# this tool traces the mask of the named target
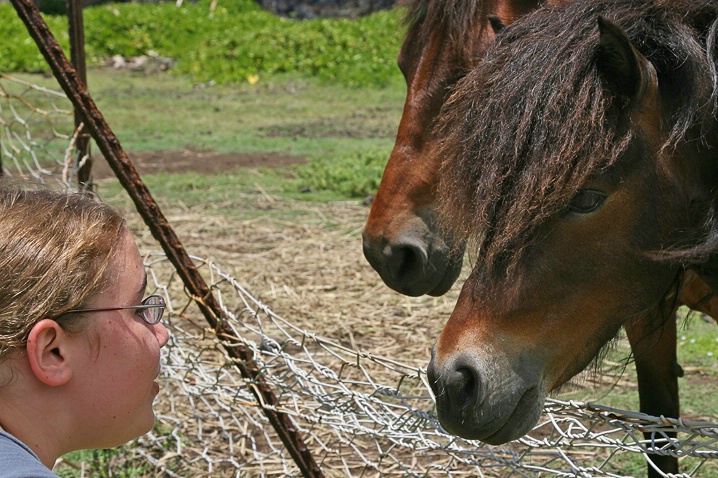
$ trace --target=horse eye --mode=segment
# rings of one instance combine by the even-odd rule
[[[578,193],[571,201],[568,208],[569,212],[580,214],[587,214],[596,211],[604,202],[607,196],[603,192],[587,189],[585,189],[578,192]]]

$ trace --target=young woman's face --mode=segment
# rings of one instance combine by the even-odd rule
[[[150,325],[143,320],[141,310],[124,309],[112,311],[90,312],[86,318],[89,322],[86,352],[80,360],[81,370],[72,376],[76,381],[82,435],[86,438],[84,448],[103,448],[117,446],[148,432],[153,426],[155,420],[152,403],[160,388],[155,380],[160,371],[160,349],[168,341],[168,332],[162,324]],[[111,266],[109,286],[86,306],[97,308],[139,305],[145,295],[146,275],[138,249],[130,233],[126,231]]]

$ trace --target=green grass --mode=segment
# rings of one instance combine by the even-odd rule
[[[389,149],[393,143],[404,94],[404,85],[397,84],[384,88],[351,88],[339,85],[325,85],[309,80],[282,78],[256,85],[217,86],[200,88],[186,79],[162,75],[139,77],[128,74],[109,74],[105,70],[90,73],[89,86],[97,104],[128,151],[164,150],[190,145],[222,152],[259,152],[276,151],[314,158],[320,158],[381,148]]]
[[[147,461],[127,459],[132,456],[133,442],[119,447],[110,449],[84,450],[71,453],[63,458],[64,462],[54,468],[54,472],[61,478],[76,478],[82,476],[91,476],[101,478],[138,478],[152,475],[155,467]],[[75,467],[81,462],[85,467],[83,475]]]
[[[283,75],[262,84],[220,85],[199,88],[190,79],[162,74],[148,76],[103,69],[89,71],[89,89],[99,109],[127,152],[154,151],[188,148],[238,154],[265,153],[292,154],[306,159],[307,164],[278,171],[255,172],[251,177],[241,173],[227,173],[215,178],[202,178],[195,174],[186,174],[171,178],[147,179],[154,193],[165,197],[181,192],[184,200],[192,202],[192,189],[210,188],[218,194],[239,184],[253,187],[256,182],[266,189],[306,199],[321,200],[355,197],[359,198],[376,191],[387,159],[392,148],[403,105],[405,86],[399,82],[385,87],[350,87],[339,85],[325,85],[320,82]],[[30,82],[55,87],[54,80],[38,75],[16,75]],[[51,108],[38,97],[35,107]],[[308,194],[297,191],[310,189]],[[63,120],[70,125],[70,117]]]
[[[691,357],[691,362],[695,367],[702,368],[714,366],[718,356],[718,334],[716,334],[716,323],[710,319],[706,320],[698,314],[692,314],[680,324],[678,331],[678,351],[679,359],[686,357]]]
[[[137,439],[118,447],[107,449],[83,450],[72,452],[62,457],[62,463],[54,467],[53,471],[61,478],[76,478],[89,476],[99,478],[137,478],[155,476],[157,472],[156,467],[143,456],[136,453],[137,445]],[[153,432],[157,435],[165,438],[161,445],[166,451],[176,445],[176,439],[172,433],[172,429],[160,423],[156,423]],[[171,462],[164,464],[172,469]],[[80,464],[85,467],[83,470]]]

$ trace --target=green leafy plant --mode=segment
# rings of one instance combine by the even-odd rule
[[[403,35],[399,11],[385,11],[355,20],[341,19],[321,19],[309,21],[299,21],[276,17],[260,8],[250,0],[240,0],[221,4],[215,11],[206,0],[195,3],[186,2],[180,9],[171,2],[156,4],[111,4],[84,9],[86,55],[91,63],[98,64],[115,55],[130,57],[153,53],[176,60],[176,72],[189,75],[199,82],[214,81],[220,83],[255,82],[265,76],[288,73],[353,86],[382,86],[394,80],[399,74],[395,59]],[[10,4],[0,4],[0,37],[17,39],[0,52],[0,72],[48,69]],[[67,45],[67,19],[60,15],[46,15],[47,22],[65,49]]]
[[[49,71],[48,66],[34,42],[29,35],[24,25],[10,4],[0,4],[0,38],[7,39],[12,39],[12,41],[4,40],[0,52],[0,72],[5,73],[22,71],[26,72]],[[69,45],[66,17],[58,16],[47,16],[46,20],[52,31],[56,32],[57,40],[66,51]]]
[[[344,155],[329,159],[317,160],[312,161],[306,165],[297,168],[297,174],[301,187],[311,190],[324,190],[333,191],[349,197],[362,197],[377,191],[389,152],[385,150],[376,150],[350,155]]]

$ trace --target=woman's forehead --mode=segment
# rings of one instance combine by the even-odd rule
[[[136,243],[131,233],[126,229],[124,229],[114,256],[110,261],[108,273],[108,282],[103,295],[110,295],[124,298],[143,295],[146,284],[146,274],[143,262]]]

